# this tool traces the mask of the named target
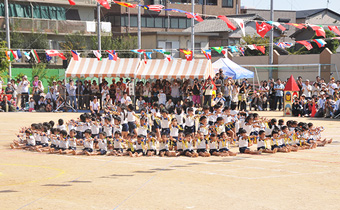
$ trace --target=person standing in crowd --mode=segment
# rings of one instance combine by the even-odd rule
[[[166,99],[168,100],[171,99],[171,85],[169,81],[166,81],[164,86],[163,87],[163,91],[166,95]]]
[[[277,79],[276,84],[274,88],[276,92],[275,97],[274,111],[275,110],[277,109],[277,103],[279,103],[279,104],[278,108],[280,112],[281,111],[283,104],[283,91],[285,87],[281,82],[281,80],[279,79]]]
[[[57,89],[58,94],[59,92],[58,100],[64,102],[66,101],[66,89],[62,81],[60,80],[56,83],[58,84]]]
[[[310,86],[310,82],[307,78],[305,82],[303,85],[302,89],[302,93],[305,95],[306,99],[306,100],[310,100],[312,97],[312,89],[313,89],[311,85]]]
[[[105,100],[107,95],[109,95],[109,89],[107,85],[107,84],[106,80],[102,85],[101,98],[102,104],[104,104],[104,100]],[[101,110],[103,107],[104,106],[101,106]]]
[[[28,80],[26,74],[24,77],[23,75],[22,81],[21,81],[19,86],[21,87],[21,107],[24,108],[25,108],[26,102],[28,102],[29,96],[29,90],[30,82]]]
[[[76,85],[77,83],[76,92],[76,96],[78,99],[78,109],[82,109],[83,102],[84,88],[82,81],[78,80],[77,79]]]
[[[56,108],[57,94],[53,86],[51,87],[50,87],[49,91],[46,95],[46,97],[45,95],[46,100],[50,99],[52,104],[52,109],[54,110]]]
[[[239,90],[240,89],[238,83],[236,82],[237,83],[233,83],[232,86],[233,86],[232,91],[231,106],[231,110],[235,110],[237,107],[238,102]]]
[[[99,91],[99,86],[97,84],[96,80],[94,80],[92,81],[91,90],[91,99],[89,100],[93,100],[93,97],[98,95]]]
[[[112,102],[114,102],[116,97],[116,86],[115,79],[112,79],[112,83],[111,83],[109,91],[110,95],[110,97],[112,100]]]
[[[84,81],[83,92],[83,104],[81,104],[81,108],[84,108],[88,110],[90,107],[90,103],[91,87],[91,83],[86,80]]]
[[[151,86],[150,82],[147,81],[143,87],[143,94],[144,100],[145,102],[150,104],[151,102]]]
[[[194,104],[198,104],[199,106],[201,104],[200,91],[201,87],[199,83],[197,78],[194,79],[193,91],[193,95],[192,102],[193,100]]]
[[[223,83],[220,77],[220,74],[218,73],[217,72],[214,79],[215,81],[214,80],[216,87],[217,88],[216,93],[217,94],[221,92],[222,92],[222,83]]]
[[[12,87],[12,83],[9,82],[7,85],[7,87],[5,89],[5,94],[10,95],[12,95],[13,98],[14,88]]]
[[[303,87],[303,81],[301,76],[298,76],[297,81],[296,81],[298,86],[300,90],[299,91],[299,92],[300,97],[303,93],[303,89],[302,91]]]
[[[205,89],[204,96],[204,104],[202,105],[208,105],[210,108],[211,104],[213,91],[213,87],[214,88],[211,80],[210,77],[207,81],[206,86],[203,88]]]
[[[177,104],[178,101],[180,101],[180,87],[177,81],[175,79],[171,87],[171,96],[174,103],[175,104]]]
[[[274,111],[275,109],[275,94],[276,96],[275,86],[274,82],[270,82],[269,85],[268,95],[268,99],[270,111]]]
[[[35,75],[33,79],[32,86],[33,84],[33,88],[34,87],[38,86],[38,84],[40,80],[39,81],[39,76]]]
[[[76,92],[77,87],[74,85],[74,81],[71,79],[70,79],[68,84],[66,84],[66,88],[68,95],[68,97],[69,105],[74,107],[74,109],[77,109]]]

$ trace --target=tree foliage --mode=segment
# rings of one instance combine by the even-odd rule
[[[39,33],[31,33],[26,35],[25,41],[22,48],[25,49],[38,49],[38,55],[41,61],[42,62],[47,63],[46,57],[46,53],[41,50],[49,49],[49,42],[47,36],[47,34]],[[32,55],[31,58],[29,61],[29,63],[36,63]]]
[[[39,78],[39,80],[43,80],[43,79],[47,80],[48,78],[47,74],[48,70],[47,68],[46,70],[46,64],[44,63],[41,63],[33,65],[32,70],[32,79],[34,76],[38,76]]]
[[[137,48],[137,38],[136,36],[132,36],[128,34],[127,36],[110,37],[110,36],[101,37],[101,44],[102,50],[118,50],[118,51],[122,50],[121,52],[117,52],[119,57],[122,58],[132,58],[137,57],[137,55],[129,51]],[[97,45],[98,41],[98,37],[94,36],[92,37],[91,38],[91,49],[98,49]]]
[[[328,48],[331,52],[335,54],[337,49],[338,48],[340,44],[339,40],[334,39],[328,39],[330,40],[325,40],[327,44],[326,43],[325,47],[319,48],[317,44],[315,42],[311,42],[311,44],[313,47],[313,49],[309,50],[307,50],[304,46],[297,50],[296,46],[289,48],[289,52],[293,54],[319,54],[326,48]],[[330,38],[337,37],[331,31],[327,30],[325,30],[326,34],[326,38]],[[318,37],[315,35],[311,38],[314,39],[322,39],[325,37]]]
[[[0,76],[3,77],[7,78],[8,76],[8,71],[10,62],[7,59],[5,52],[6,51],[8,50],[6,44],[7,44],[6,41],[0,40],[0,47],[1,49],[5,49],[6,50],[1,50],[0,53]]]
[[[83,34],[79,33],[74,33],[76,34],[70,34],[65,36],[65,41],[66,42],[60,43],[61,50],[66,50],[68,52],[64,54],[66,57],[70,59],[71,55],[70,51],[73,50],[83,50],[88,49],[87,41],[85,36]]]

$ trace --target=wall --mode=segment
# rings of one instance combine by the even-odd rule
[[[316,25],[332,24],[332,25],[336,24],[339,25],[340,17],[340,16],[335,14],[328,11],[324,11],[324,12],[317,14],[313,16],[309,17],[306,19],[306,23],[308,23]]]

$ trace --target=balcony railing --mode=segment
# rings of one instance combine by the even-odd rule
[[[96,27],[91,26],[85,21],[61,20],[36,19],[26,18],[19,18],[11,17],[10,22],[11,31],[14,31],[24,33],[33,33],[31,32],[39,33],[54,34],[59,35],[74,33],[80,33],[86,35],[96,35]],[[5,31],[5,18],[0,16],[0,31]],[[105,31],[101,31],[105,34],[107,34],[111,32]],[[95,31],[92,29],[95,28]]]

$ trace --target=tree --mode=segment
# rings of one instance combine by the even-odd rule
[[[248,48],[245,48],[245,56],[255,56],[268,55],[269,43],[269,38],[267,37],[263,38],[258,36],[255,34],[253,36],[249,35],[244,36],[241,41],[241,44],[244,45],[253,45],[253,44],[257,45],[261,45],[266,47],[266,54],[264,54],[258,50],[252,50]],[[274,42],[278,42],[276,41],[280,39],[278,38],[274,38]]]
[[[127,36],[119,36],[115,38],[109,36],[101,37],[101,44],[102,50],[115,50],[120,51],[122,52],[117,52],[119,57],[124,58],[132,58],[137,57],[137,55],[129,51],[137,48],[137,38],[136,36],[132,36],[128,34]],[[99,39],[95,36],[94,35],[91,39],[91,49],[98,49],[97,44]]]
[[[298,50],[296,50],[296,47],[293,47],[289,48],[289,52],[290,52],[293,54],[319,54],[326,48],[328,48],[332,53],[336,54],[336,51],[339,46],[340,45],[339,40],[334,39],[327,39],[329,40],[325,40],[327,44],[324,47],[320,48],[318,46],[315,42],[311,42],[311,44],[313,47],[313,49],[309,50],[308,50],[304,47],[303,47]],[[331,31],[327,30],[325,30],[326,34],[326,38],[330,38],[337,37]],[[324,39],[324,37],[318,37],[315,35],[311,38],[314,39]]]
[[[23,47],[25,49],[36,49],[41,62],[47,63],[46,54],[44,51],[45,49],[49,49],[49,42],[47,38],[47,34],[39,33],[29,33],[25,39],[25,41]],[[30,58],[29,63],[35,63],[34,59],[31,55],[31,60]]]
[[[64,54],[66,57],[70,59],[71,55],[70,51],[73,50],[84,50],[88,48],[87,43],[88,43],[85,36],[80,33],[76,33],[74,34],[66,35],[65,38],[65,42],[61,43],[60,44],[61,49],[66,51],[68,52]]]
[[[34,76],[38,76],[41,81],[44,79],[46,79],[47,81],[48,77],[47,75],[48,69],[46,69],[46,64],[44,63],[38,63],[40,64],[35,64],[32,68],[32,78],[34,78]]]
[[[6,41],[1,40],[0,43],[0,48],[5,50],[1,50],[0,53],[0,76],[4,78],[7,78],[8,76],[8,71],[10,63],[10,61],[8,61],[7,57],[5,52],[8,50],[6,44],[7,44]]]

